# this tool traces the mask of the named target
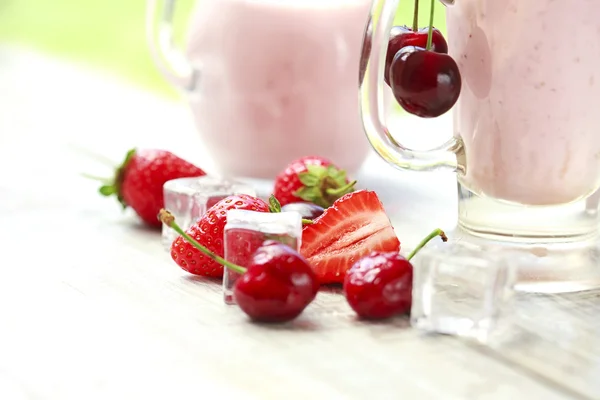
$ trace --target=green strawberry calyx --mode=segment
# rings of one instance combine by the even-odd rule
[[[99,189],[99,193],[104,196],[108,197],[116,195],[119,202],[123,207],[124,209],[128,207],[122,195],[121,191],[122,185],[124,178],[125,172],[132,158],[136,154],[136,149],[130,149],[126,154],[124,161],[116,169],[112,180],[105,180],[103,185]]]
[[[320,165],[306,165],[307,171],[299,173],[298,177],[303,186],[294,192],[295,196],[301,199],[315,204],[324,208],[330,207],[336,200],[344,195],[353,191],[357,181],[347,182],[346,171],[338,168],[333,165],[324,166]]]

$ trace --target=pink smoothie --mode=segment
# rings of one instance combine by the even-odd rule
[[[271,178],[294,158],[314,154],[327,157],[343,168],[356,172],[368,153],[369,146],[360,121],[358,98],[358,69],[364,28],[371,4],[371,0],[198,0],[188,38],[188,56],[201,71],[198,95],[191,98],[191,105],[197,126],[205,142],[225,172],[235,175]]]
[[[532,205],[551,205],[571,202],[586,196],[600,186],[600,0],[457,0],[455,6],[448,8],[448,35],[450,51],[459,64],[463,79],[461,97],[454,111],[454,135],[462,137],[466,151],[467,173],[462,182],[475,193],[517,203]]]

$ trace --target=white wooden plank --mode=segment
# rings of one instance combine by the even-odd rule
[[[89,148],[118,160],[129,145],[151,145],[171,148],[196,161],[204,157],[189,150],[195,136],[180,107],[84,71],[28,53],[0,50],[0,111],[0,223],[0,268],[0,383],[24,398],[62,399],[213,398],[217,397],[250,399],[313,398],[505,399],[509,398],[548,399],[576,398],[577,393],[563,391],[461,341],[447,337],[424,337],[408,327],[404,318],[383,325],[357,322],[340,294],[324,292],[297,322],[277,328],[249,323],[237,308],[224,306],[218,284],[192,278],[173,264],[161,247],[158,233],[139,228],[129,214],[122,215],[114,202],[95,196],[95,184],[78,178],[78,172],[93,172],[98,166],[75,151],[74,146]],[[397,172],[373,157],[361,174],[368,187],[379,191],[407,248],[437,224],[451,223],[454,188],[451,175],[415,175]],[[594,388],[585,378],[579,387]]]

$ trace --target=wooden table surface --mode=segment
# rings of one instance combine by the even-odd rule
[[[135,146],[166,147],[210,170],[213,164],[195,132],[186,108],[182,104],[161,99],[102,73],[15,48],[0,48],[0,268],[0,399],[395,399],[600,399],[600,351],[599,292],[559,296],[520,295],[510,338],[498,345],[481,346],[455,337],[424,335],[411,328],[403,317],[386,323],[357,322],[340,293],[325,290],[296,322],[283,326],[265,326],[249,323],[239,309],[223,304],[220,285],[191,277],[177,267],[160,245],[160,234],[142,228],[130,213],[122,213],[115,201],[96,196],[96,184],[80,177],[79,173],[109,174],[111,169],[88,157],[88,149],[119,162],[125,150]],[[456,216],[455,186],[452,174],[410,173],[393,170],[373,155],[357,177],[364,187],[378,191],[406,250],[434,227],[452,229]],[[438,140],[445,132],[432,128],[428,138]]]

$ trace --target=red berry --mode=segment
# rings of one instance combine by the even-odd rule
[[[424,118],[431,118],[440,116],[452,108],[458,99],[461,91],[462,80],[457,63],[449,55],[430,51],[416,47],[405,47],[396,54],[390,68],[390,76],[391,88],[398,103],[408,112]]]
[[[205,171],[167,151],[151,149],[129,150],[124,161],[115,173],[114,179],[111,183],[100,188],[100,193],[105,196],[116,195],[123,207],[131,207],[144,222],[149,225],[159,227],[161,224],[156,215],[164,205],[163,192],[163,186],[165,182],[179,178],[205,176]]]
[[[263,212],[269,212],[269,205],[262,200],[245,194],[228,196],[213,206],[194,224],[185,232],[190,236],[213,253],[221,257],[224,257],[224,245],[223,240],[227,211],[231,209],[242,209]],[[180,235],[173,243],[171,247],[171,257],[181,268],[193,274],[211,277],[223,277],[223,267],[218,263],[198,250]],[[252,243],[247,245],[251,247]]]
[[[402,49],[409,46],[425,48],[427,43],[429,27],[420,28],[416,33],[411,28],[404,26],[396,26],[392,28],[388,45],[384,75],[385,82],[389,85],[390,84],[389,75],[389,71],[393,60],[396,54]],[[431,51],[439,53],[448,53],[448,45],[442,33],[437,29],[433,27],[432,34],[432,44]]]
[[[240,308],[253,320],[264,322],[284,322],[296,318],[315,298],[319,288],[317,277],[308,262],[299,254],[290,247],[278,242],[269,240],[264,242],[260,248],[254,253],[245,273],[235,282],[233,294],[235,299]]]
[[[408,312],[411,308],[413,268],[411,263],[397,252],[374,252],[355,263],[347,273],[344,282],[344,293],[351,308],[361,317],[367,319],[383,319]]]
[[[303,230],[301,253],[313,267],[321,284],[336,283],[343,283],[346,271],[359,259],[373,251],[391,251],[400,252],[400,243],[376,193],[371,191],[360,190],[346,195],[339,199],[319,217],[313,220],[313,224],[305,226]]]
[[[321,157],[311,156],[307,156],[294,161],[287,166],[285,170],[278,175],[275,180],[274,191],[274,195],[282,206],[290,203],[303,201],[310,202],[325,208],[330,206],[333,202],[343,195],[352,191],[355,182],[350,183],[347,178],[345,171],[340,169],[334,165],[328,160]]]

